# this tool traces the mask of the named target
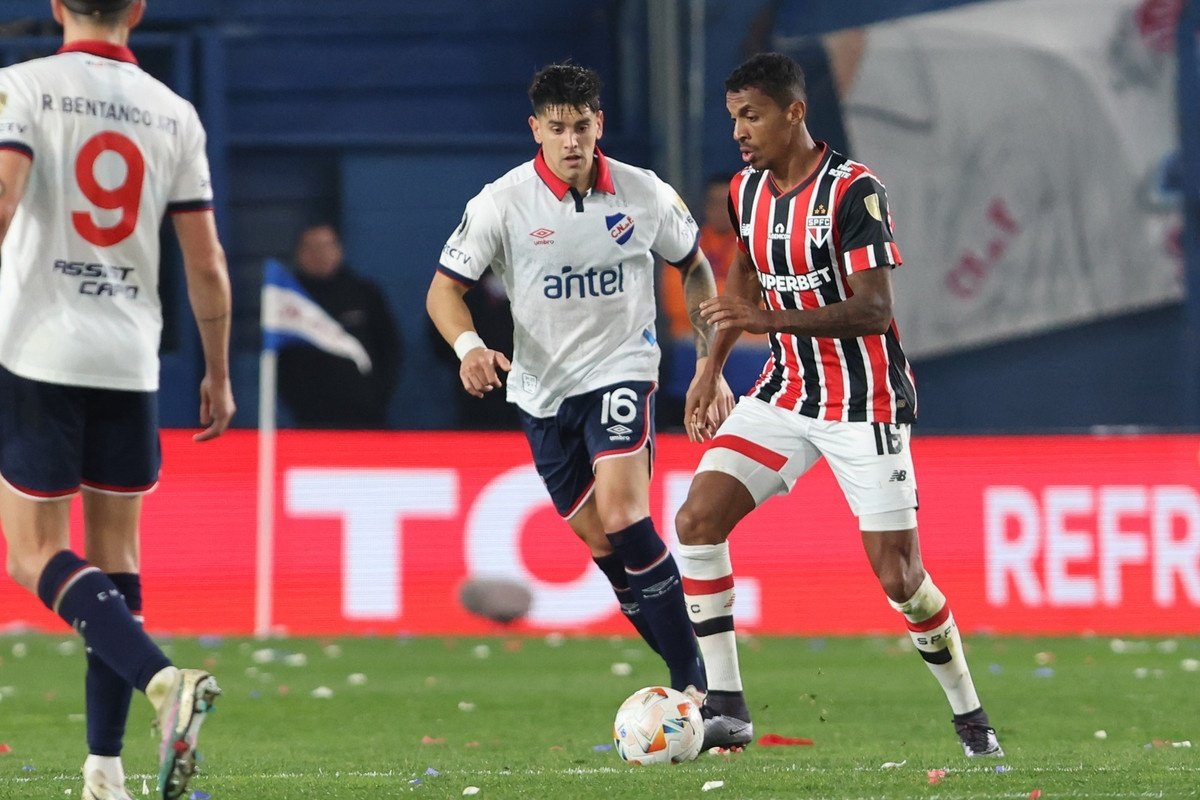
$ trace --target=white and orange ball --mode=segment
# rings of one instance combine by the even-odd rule
[[[678,763],[695,759],[701,751],[704,735],[704,724],[699,708],[686,694],[667,687],[653,686],[638,690],[621,704],[615,718],[613,736],[616,750],[622,759],[630,764],[645,765],[667,763]]]

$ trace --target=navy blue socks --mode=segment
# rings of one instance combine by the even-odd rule
[[[684,599],[681,579],[675,560],[655,530],[652,520],[647,517],[618,532],[608,534],[608,538],[624,564],[628,583],[653,636],[658,651],[668,666],[672,688],[682,690],[691,685],[702,691],[707,689],[703,665]]]
[[[132,696],[132,686],[88,647],[87,652],[87,670],[85,683],[87,738],[90,755],[116,757],[120,755]],[[142,603],[140,576],[134,573],[109,573],[108,577],[123,597],[126,605],[135,621],[141,623]]]
[[[614,553],[601,557],[593,557],[593,561],[607,577],[619,602],[620,610],[654,652],[660,653],[648,621],[641,611],[640,604],[634,592],[629,586],[624,564],[620,554]]]
[[[51,558],[39,579],[38,595],[44,604],[71,625],[83,638],[88,648],[124,680],[143,692],[153,675],[172,664],[135,621],[117,588],[107,575],[69,550],[63,550]]]

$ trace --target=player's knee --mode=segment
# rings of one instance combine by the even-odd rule
[[[36,592],[38,579],[44,566],[44,561],[10,546],[6,559],[6,569],[9,576],[19,585],[32,592]]]
[[[625,529],[647,517],[648,513],[642,508],[626,504],[614,504],[616,507],[608,507],[600,509],[600,517],[605,531],[614,533]]]
[[[727,537],[728,533],[718,521],[718,515],[709,513],[700,508],[698,504],[688,501],[677,512],[675,521],[677,537],[682,545],[708,545],[722,543]]]

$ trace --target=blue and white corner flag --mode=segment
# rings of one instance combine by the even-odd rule
[[[265,264],[261,308],[264,350],[276,352],[289,344],[304,342],[330,353],[351,359],[363,374],[372,370],[371,360],[362,343],[348,332],[310,297],[296,278],[276,259],[268,259]]]

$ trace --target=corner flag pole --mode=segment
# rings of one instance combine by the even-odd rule
[[[257,509],[255,612],[255,635],[262,638],[271,633],[272,611],[274,517],[275,503],[277,352],[271,348],[264,348],[260,355],[258,442]]]

